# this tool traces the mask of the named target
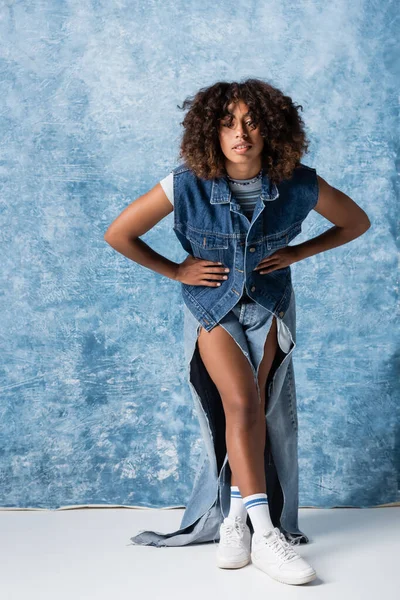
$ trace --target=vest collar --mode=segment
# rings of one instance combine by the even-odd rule
[[[232,194],[227,177],[215,178],[213,181],[210,199],[210,204],[216,204],[229,203],[231,199]],[[279,196],[279,192],[277,186],[271,182],[266,173],[265,169],[263,169],[261,192],[260,197],[263,202],[276,200]]]

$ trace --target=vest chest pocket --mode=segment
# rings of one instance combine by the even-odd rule
[[[276,250],[287,246],[291,240],[295,238],[301,231],[301,221],[294,224],[284,231],[268,236],[264,240],[264,248],[267,253],[272,250]]]
[[[216,262],[224,262],[225,256],[224,251],[228,250],[229,244],[228,236],[227,238],[222,234],[211,232],[204,232],[191,229],[187,229],[186,236],[190,243],[195,257]]]

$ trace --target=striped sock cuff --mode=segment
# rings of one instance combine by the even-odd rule
[[[247,510],[255,506],[262,505],[267,505],[268,503],[268,499],[267,494],[263,493],[257,493],[245,497],[243,498],[243,502]]]
[[[239,489],[238,486],[231,486],[231,498],[241,498],[241,494]]]

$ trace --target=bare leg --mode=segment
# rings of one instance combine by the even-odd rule
[[[262,401],[258,405],[257,389],[255,384],[253,372],[248,361],[235,341],[223,327],[217,325],[209,333],[202,327],[198,340],[199,351],[204,364],[220,395],[226,417],[226,444],[232,475],[231,485],[239,485],[242,497],[261,492],[266,493],[264,465],[265,431],[265,389],[267,378],[277,347],[277,330],[276,319],[274,318],[265,343],[264,355],[259,368],[258,378]]]
[[[264,354],[259,367],[258,378],[261,398],[260,409],[258,420],[258,430],[256,434],[259,440],[262,449],[261,458],[261,466],[264,484],[263,488],[257,491],[266,493],[265,476],[263,458],[266,439],[265,408],[265,389],[267,380],[277,349],[278,344],[277,339],[277,327],[276,318],[274,316],[264,347]],[[238,485],[234,474],[232,470],[231,485]]]

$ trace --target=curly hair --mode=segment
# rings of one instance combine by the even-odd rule
[[[241,100],[248,106],[252,121],[260,125],[260,134],[265,139],[261,157],[262,167],[273,182],[278,183],[282,180],[291,177],[294,168],[298,165],[303,154],[307,152],[309,143],[304,132],[304,123],[297,110],[304,107],[300,105],[295,106],[291,98],[272,85],[258,78],[251,78],[240,82],[217,82],[210,86],[199,90],[196,94],[185,99],[182,106],[176,105],[181,110],[189,109],[182,122],[184,132],[181,140],[179,156],[197,176],[206,179],[221,177],[226,175],[225,160],[219,141],[220,120],[229,115],[228,106]]]

